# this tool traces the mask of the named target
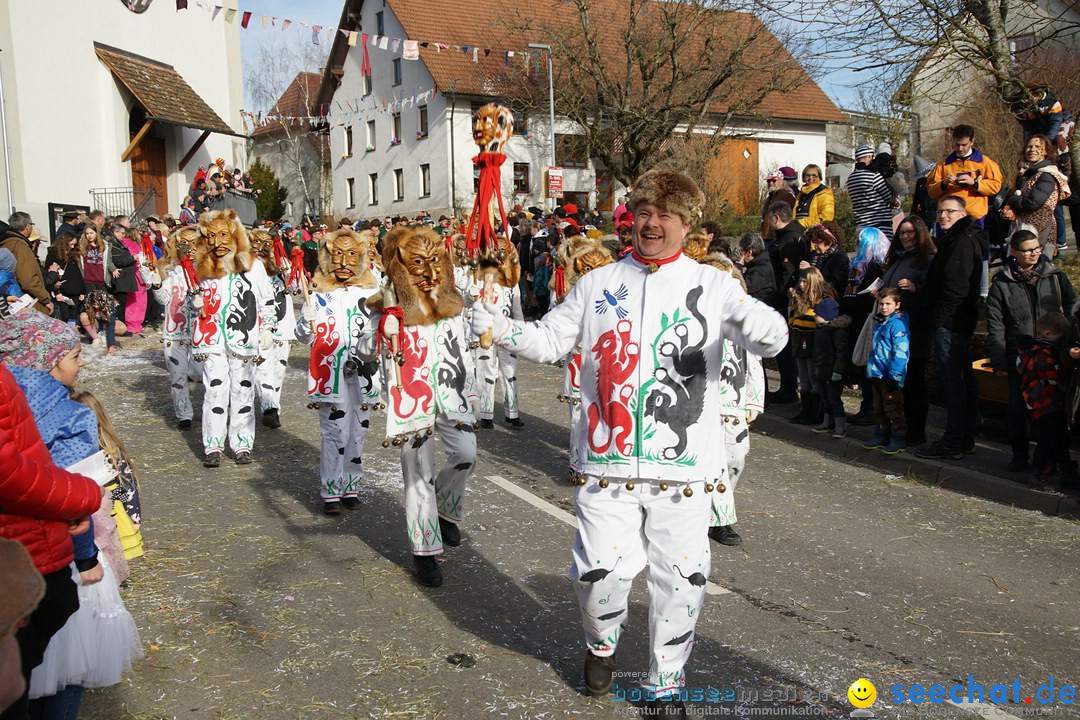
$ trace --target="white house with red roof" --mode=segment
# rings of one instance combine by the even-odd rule
[[[334,214],[357,218],[415,215],[421,209],[436,214],[468,214],[475,196],[471,118],[475,108],[499,99],[497,76],[505,80],[507,62],[546,75],[546,65],[537,70],[538,51],[529,49],[524,38],[514,50],[512,35],[492,32],[475,19],[500,10],[495,0],[465,0],[436,13],[424,0],[346,0],[339,26],[320,88],[319,105],[329,111]],[[847,121],[840,111],[808,75],[790,94],[771,93],[758,108],[764,119],[737,119],[725,128],[734,138],[725,144],[721,160],[731,179],[731,201],[754,213],[765,173],[786,164],[798,168],[810,163],[826,166],[826,123]],[[545,170],[553,164],[547,111],[534,116],[515,118],[515,133],[505,149],[506,161],[502,168],[503,199],[527,207],[545,205]],[[556,166],[562,168],[563,202],[574,202],[582,212],[590,207],[610,212],[623,191],[603,166],[580,150],[574,123],[556,118]],[[516,0],[517,11],[528,11],[529,4]],[[365,54],[371,74],[365,74]]]

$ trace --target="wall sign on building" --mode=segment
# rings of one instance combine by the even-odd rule
[[[549,167],[547,170],[548,175],[547,192],[547,197],[558,199],[563,197],[563,169],[560,167]]]

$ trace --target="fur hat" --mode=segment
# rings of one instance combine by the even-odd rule
[[[630,206],[635,213],[642,203],[648,203],[680,215],[685,223],[694,224],[701,216],[704,203],[704,195],[693,180],[689,176],[673,170],[656,169],[646,173],[639,178],[631,195]]]
[[[48,373],[72,350],[80,345],[80,339],[73,326],[34,310],[26,310],[0,320],[0,358],[8,364]]]

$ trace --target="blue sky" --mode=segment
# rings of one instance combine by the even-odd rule
[[[260,14],[325,26],[337,25],[345,0],[240,0],[240,10],[253,12],[256,16],[252,21],[248,30],[240,30],[243,56],[245,63],[257,56],[260,45],[266,41],[271,33],[282,34],[281,27],[262,30]],[[864,79],[847,71],[838,71],[819,77],[819,83],[824,91],[841,107],[851,106],[857,94],[849,85]],[[295,23],[284,33],[291,34],[311,33]],[[328,42],[324,33],[321,40]]]

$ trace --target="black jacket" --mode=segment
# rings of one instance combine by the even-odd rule
[[[994,276],[987,300],[987,341],[989,358],[994,371],[1014,369],[1017,355],[1035,336],[1035,324],[1040,316],[1049,312],[1062,312],[1069,316],[1076,299],[1076,294],[1066,274],[1055,267],[1045,258],[1040,258],[1037,268],[1042,275],[1034,286],[1018,279],[1008,265]]]
[[[1040,172],[1044,168],[1054,166],[1054,162],[1048,159],[1030,167],[1019,176],[1017,182],[1018,186],[1038,174],[1037,180],[1026,195],[1013,195],[1007,200],[1007,205],[1017,213],[1029,213],[1040,210],[1058,187],[1058,181],[1051,172]]]
[[[826,282],[832,287],[836,298],[842,298],[845,291],[850,270],[850,261],[843,249],[839,248],[825,259],[819,268]]]
[[[110,248],[110,254],[112,265],[121,272],[118,277],[112,279],[111,289],[115,293],[122,293],[135,292],[138,288],[135,274],[137,261],[121,240],[110,234],[105,236]]]
[[[848,367],[851,357],[849,349],[849,333],[852,327],[852,319],[846,315],[840,315],[828,324],[817,326],[814,332],[813,354],[811,368],[811,378],[813,382],[820,383],[828,382],[834,372],[843,375]]]
[[[920,292],[922,307],[932,329],[945,328],[963,335],[971,336],[974,332],[978,316],[978,301],[982,271],[984,238],[981,229],[976,226],[971,217],[965,216],[956,222],[938,242],[938,250],[927,273],[925,289]]]
[[[776,291],[775,277],[769,255],[763,252],[746,264],[743,270],[743,275],[747,288],[747,293],[752,297],[765,303],[772,305],[775,299]]]
[[[788,290],[795,287],[800,262],[809,260],[809,247],[803,235],[804,228],[794,220],[785,227],[774,231],[774,236],[767,246],[774,273],[776,291],[772,305],[786,316],[789,302]]]

